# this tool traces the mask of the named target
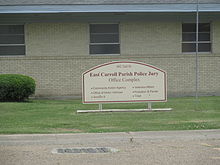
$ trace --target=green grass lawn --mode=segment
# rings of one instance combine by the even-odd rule
[[[173,108],[173,110],[169,112],[141,112],[119,113],[110,113],[76,114],[76,110],[91,109],[98,109],[98,105],[83,105],[80,100],[67,100],[63,101],[51,100],[30,100],[29,102],[17,103],[10,103],[6,102],[0,103],[0,134],[31,133],[67,133],[90,132],[115,132],[122,131],[126,132],[133,131],[145,131],[168,130],[182,130],[205,129],[220,129],[220,97],[200,97],[197,105],[194,98],[190,97],[186,97],[184,98],[170,98],[167,103],[154,103],[152,108]],[[104,104],[103,109],[130,109],[145,108],[147,103],[123,103],[121,104]]]

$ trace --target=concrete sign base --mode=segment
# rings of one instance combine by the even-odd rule
[[[171,108],[162,108],[158,109],[112,109],[96,110],[77,110],[77,113],[97,113],[112,112],[147,112],[162,111],[170,111],[173,109]]]

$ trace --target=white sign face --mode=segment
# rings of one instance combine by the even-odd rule
[[[83,87],[83,103],[99,103],[122,102],[165,102],[167,99],[167,83],[166,72],[158,68],[144,63],[132,61],[117,61],[113,62],[107,63],[94,67],[82,74]]]

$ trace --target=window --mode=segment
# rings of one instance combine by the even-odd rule
[[[120,54],[119,34],[119,25],[117,24],[90,24],[90,50],[89,50],[91,55],[102,54]]]
[[[196,52],[196,24],[194,23],[186,23],[182,24],[182,52]],[[211,47],[210,30],[210,23],[199,23],[198,41],[198,52],[211,52]]]
[[[0,56],[11,55],[25,55],[25,51],[24,30],[24,25],[0,25]]]

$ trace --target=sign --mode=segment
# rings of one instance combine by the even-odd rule
[[[87,71],[82,74],[82,83],[83,103],[100,103],[123,102],[163,102],[167,101],[167,83],[166,72],[154,66],[139,62],[133,61],[115,61],[96,66]]]

